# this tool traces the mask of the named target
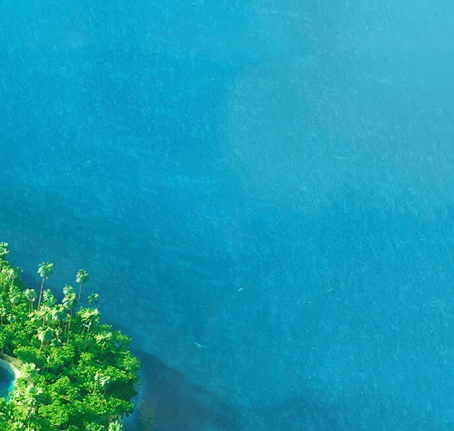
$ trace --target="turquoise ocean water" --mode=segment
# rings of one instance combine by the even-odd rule
[[[157,431],[321,431],[444,430],[454,428],[454,233],[454,129],[453,3],[446,0],[393,2],[258,0],[208,2],[203,0],[127,1],[3,0],[0,5],[0,240],[10,243],[10,260],[24,270],[23,278],[30,287],[39,288],[38,265],[43,261],[54,262],[54,273],[48,284],[61,299],[64,283],[75,283],[75,272],[82,267],[91,275],[84,294],[100,293],[99,307],[105,321],[133,337],[132,348],[142,361],[141,410],[128,422],[128,430],[150,430],[149,413],[154,412]]]
[[[14,382],[14,375],[8,371],[2,368],[0,368],[0,397],[4,397],[8,402],[9,398],[8,392],[12,390],[13,390]]]

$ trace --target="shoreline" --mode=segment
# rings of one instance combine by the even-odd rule
[[[0,354],[0,366],[8,371],[12,374],[14,375],[14,383],[17,379],[21,377],[22,375],[21,371],[19,369],[21,365],[22,365],[20,360],[18,359],[5,354]]]

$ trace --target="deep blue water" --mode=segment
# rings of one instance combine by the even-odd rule
[[[61,296],[64,283],[73,283],[77,269],[85,268],[91,276],[83,291],[100,293],[99,307],[105,321],[133,337],[132,347],[142,361],[142,410],[128,425],[128,430],[149,430],[148,413],[154,411],[157,431],[237,431],[444,430],[454,428],[454,177],[452,168],[454,160],[454,4],[447,0],[361,2],[357,0],[266,1],[99,1],[3,0],[0,4],[0,239],[10,243],[10,260],[24,270],[23,279],[32,287],[39,288],[37,268],[42,261],[53,261],[55,270],[48,285]]]

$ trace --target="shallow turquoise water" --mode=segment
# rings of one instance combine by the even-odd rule
[[[2,368],[0,368],[0,397],[5,397],[8,402],[9,399],[8,392],[12,390],[13,390],[14,382],[14,375],[11,373],[7,371]]]

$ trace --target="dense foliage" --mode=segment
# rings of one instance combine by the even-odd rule
[[[7,360],[9,356],[17,358],[22,376],[15,382],[14,391],[9,393],[10,401],[0,398],[0,430],[5,431],[64,431],[116,431],[123,430],[122,416],[131,414],[135,408],[130,401],[137,393],[133,387],[140,384],[139,371],[140,361],[130,353],[129,346],[131,338],[122,334],[120,330],[113,331],[110,325],[100,323],[100,313],[93,305],[97,303],[98,294],[88,296],[88,308],[80,306],[83,285],[88,279],[88,275],[83,269],[77,272],[76,281],[79,285],[78,300],[72,286],[66,285],[63,289],[64,298],[60,304],[56,304],[56,298],[49,289],[44,289],[45,282],[52,274],[53,264],[45,262],[39,266],[38,272],[42,280],[36,310],[33,305],[37,297],[35,290],[26,288],[19,276],[21,271],[6,260],[9,244],[0,242],[0,357]]]

